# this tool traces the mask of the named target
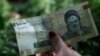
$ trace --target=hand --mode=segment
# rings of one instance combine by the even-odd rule
[[[54,32],[50,32],[49,35],[50,38],[52,43],[52,47],[53,51],[49,52],[45,52],[38,55],[36,56],[82,56],[80,54],[75,51],[70,47],[66,46],[66,45],[58,34]]]

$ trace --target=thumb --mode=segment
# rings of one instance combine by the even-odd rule
[[[68,48],[68,46],[66,46],[66,45],[58,34],[54,32],[49,32],[49,36],[51,41],[52,47],[53,49],[54,47],[55,54],[59,56],[81,56],[81,55],[72,49]]]
[[[56,50],[56,52],[61,50],[63,48],[68,48],[61,38],[57,33],[51,31],[50,33],[49,31],[49,37],[51,41],[52,47],[52,49],[53,47],[55,52]]]

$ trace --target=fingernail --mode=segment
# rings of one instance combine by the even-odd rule
[[[44,52],[45,53],[41,53],[41,56],[48,56],[48,53]]]
[[[67,44],[67,45],[69,48],[73,46],[71,44]]]
[[[54,38],[52,37],[56,36],[56,33],[52,31],[50,32],[49,33],[49,38]]]
[[[53,53],[49,53],[48,56],[53,56]]]

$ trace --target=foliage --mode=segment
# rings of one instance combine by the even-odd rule
[[[10,18],[9,20],[7,16],[10,12],[14,12],[12,11],[16,12],[25,17],[30,17],[37,16],[43,14],[51,13],[56,11],[57,10],[61,8],[66,8],[68,6],[73,6],[75,4],[83,2],[83,0],[27,0],[26,4],[25,2],[24,4],[23,2],[18,4],[16,3],[11,3],[7,1],[9,0],[0,0],[0,56],[19,56],[18,48],[14,32],[15,31],[11,28],[13,28],[10,24]],[[93,38],[86,41],[82,41],[78,43],[73,47],[84,56],[100,56],[99,52],[100,48],[100,38],[98,37],[94,38]],[[91,8],[92,13],[98,29],[100,33],[100,25],[99,27],[100,18],[99,20],[100,16],[99,17],[100,13],[100,0],[89,0]],[[18,0],[19,2],[21,1],[19,0]]]

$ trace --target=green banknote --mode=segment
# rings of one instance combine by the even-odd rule
[[[16,35],[18,45],[20,54],[22,56],[26,56],[38,53],[40,52],[49,51],[51,50],[51,41],[49,39],[48,33],[51,31],[57,32],[61,37],[66,44],[68,40],[72,41],[72,43],[75,43],[79,41],[85,40],[89,38],[91,38],[97,36],[98,36],[98,32],[95,25],[91,12],[88,2],[85,2],[77,5],[75,5],[71,7],[66,7],[65,9],[61,9],[57,11],[54,13],[52,13],[45,15],[38,16],[30,18],[22,19],[18,20],[14,20],[13,23]]]

